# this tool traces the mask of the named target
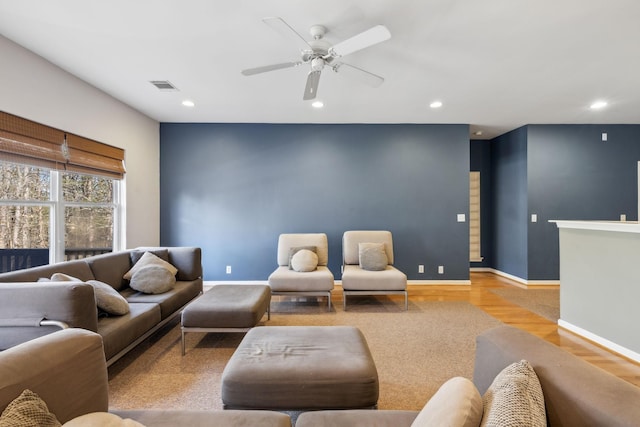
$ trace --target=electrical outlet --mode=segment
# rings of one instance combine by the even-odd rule
[[[418,265],[418,273],[424,273],[424,265]]]
[[[438,266],[438,274],[444,274],[444,266]]]
[[[626,214],[621,214],[620,216],[620,220],[621,222],[625,222],[626,220]]]
[[[226,274],[231,274],[232,272],[232,268],[229,264],[227,267],[226,265]]]

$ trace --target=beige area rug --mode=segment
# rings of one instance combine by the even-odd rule
[[[524,289],[515,287],[513,288],[490,289],[491,292],[507,300],[554,322],[557,322],[560,317],[559,289]]]
[[[410,302],[408,313],[404,311],[400,299],[352,297],[346,313],[340,304],[327,313],[326,300],[294,300],[282,297],[274,298],[272,320],[262,323],[272,326],[301,325],[352,325],[360,328],[367,340],[377,367],[380,384],[379,409],[420,410],[442,383],[454,376],[472,378],[476,336],[483,331],[502,323],[467,302]],[[110,409],[223,409],[220,394],[220,381],[222,370],[245,334],[195,333],[187,334],[187,353],[181,357],[179,323],[170,325],[132,351],[109,368]]]

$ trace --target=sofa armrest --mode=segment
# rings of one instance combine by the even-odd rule
[[[540,381],[543,392],[549,426],[589,425],[624,426],[636,425],[640,417],[640,388],[626,382],[554,345],[526,332],[510,326],[500,326],[486,331],[477,337],[474,373],[474,382],[482,395],[499,372],[510,364],[524,359],[530,362]]]
[[[97,334],[82,329],[72,328],[56,332],[13,347],[0,353],[0,412],[25,389],[30,389],[39,395],[45,402],[52,413],[63,423],[86,413],[108,410],[108,379],[104,352],[101,337]]]
[[[0,319],[12,319],[16,322],[26,322],[46,320],[62,322],[71,327],[81,328],[97,332],[97,310],[93,286],[79,282],[52,282],[32,283],[0,283]],[[54,331],[48,324],[37,327],[31,327],[17,324],[12,327],[0,327],[0,348],[7,348],[20,342]]]

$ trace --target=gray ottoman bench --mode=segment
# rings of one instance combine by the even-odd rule
[[[181,315],[181,331],[182,355],[185,355],[185,333],[190,332],[245,332],[257,325],[266,312],[270,320],[270,308],[271,294],[269,285],[217,285],[189,304],[183,311]]]
[[[244,409],[296,410],[376,408],[379,392],[379,385],[377,371],[365,338],[359,329],[349,326],[266,326],[249,330],[224,369],[222,376],[221,396],[225,409]]]

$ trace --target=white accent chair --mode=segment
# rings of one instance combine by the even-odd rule
[[[369,231],[362,230],[358,231],[346,231],[343,236],[343,270],[342,274],[343,306],[346,311],[347,295],[404,295],[405,301],[405,310],[408,310],[407,276],[402,272],[393,266],[394,260],[392,234],[388,231],[375,230]],[[360,249],[360,243],[383,243],[386,256],[387,266],[382,265],[381,270],[373,271],[361,268]]]
[[[328,262],[328,241],[326,233],[291,233],[280,235],[278,241],[277,259],[278,265],[277,269],[269,276],[268,281],[272,295],[279,295],[320,296],[327,297],[328,305],[328,311],[331,311],[331,292],[334,287],[334,276],[327,266]],[[316,269],[312,271],[299,272],[290,268],[290,250],[294,248],[315,246],[318,260]]]

